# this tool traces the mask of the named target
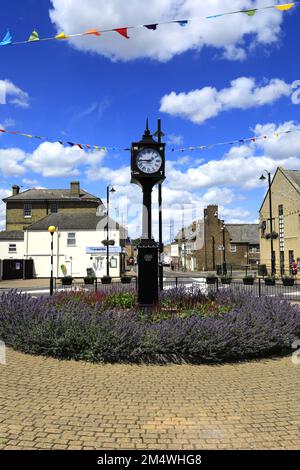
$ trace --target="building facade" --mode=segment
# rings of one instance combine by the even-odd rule
[[[51,236],[48,230],[48,226],[55,226],[57,229],[53,236],[53,276],[59,278],[69,275],[73,277],[84,277],[91,271],[96,277],[101,277],[106,274],[106,264],[107,256],[106,247],[103,243],[107,237],[107,216],[99,216],[93,213],[67,214],[61,212],[50,215],[32,225],[24,232],[0,232],[0,260],[15,260],[19,262],[29,260],[33,263],[33,277],[46,278],[50,276],[51,268]],[[109,247],[109,274],[113,277],[119,277],[123,270],[123,247],[127,233],[116,223],[110,218],[109,223],[109,239],[115,243]]]
[[[284,168],[278,167],[271,183],[272,216],[273,220],[273,254],[275,265],[276,275],[289,274],[292,261],[296,259],[300,265],[300,170],[285,170]],[[260,211],[260,240],[261,252],[260,263],[267,266],[268,271],[271,271],[270,207],[269,206],[269,190],[263,201]]]
[[[15,185],[12,188],[12,196],[2,199],[6,206],[6,231],[21,231],[25,230],[31,225],[37,222],[50,214],[59,213],[63,213],[67,214],[72,213],[95,213],[98,208],[102,205],[102,201],[97,197],[92,195],[80,188],[80,182],[70,182],[70,189],[31,189],[21,192],[19,186]]]
[[[246,267],[257,266],[260,254],[259,237],[259,224],[226,224],[223,220],[219,219],[218,209],[218,205],[209,205],[204,211],[203,221],[199,221],[195,222],[185,229],[177,234],[176,239],[176,243],[178,243],[179,261],[179,269],[194,271],[214,271],[225,262],[234,269],[242,269]]]

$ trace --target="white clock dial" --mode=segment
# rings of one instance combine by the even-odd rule
[[[159,152],[154,149],[150,148],[143,148],[137,155],[136,164],[140,171],[147,174],[151,174],[155,173],[159,171],[162,165],[162,158]]]

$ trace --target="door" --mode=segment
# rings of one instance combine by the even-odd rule
[[[7,260],[3,260],[3,274],[2,279],[5,280],[19,279],[23,279],[23,266],[24,260],[20,260],[11,259]]]

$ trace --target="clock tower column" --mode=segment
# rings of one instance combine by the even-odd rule
[[[145,307],[155,305],[158,301],[158,245],[154,240],[152,233],[152,190],[155,185],[163,182],[165,178],[165,144],[155,141],[150,133],[147,119],[146,129],[141,141],[132,143],[131,150],[131,182],[137,184],[142,188],[143,194],[143,215],[142,234],[141,241],[138,247],[138,301],[140,305]]]

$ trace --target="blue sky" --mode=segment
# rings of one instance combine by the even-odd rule
[[[141,136],[148,115],[152,129],[156,126],[156,119],[161,116],[166,142],[180,142],[183,147],[205,144],[266,133],[298,126],[299,105],[292,104],[289,85],[300,78],[298,55],[300,8],[295,6],[290,12],[280,13],[276,11],[258,13],[252,18],[227,18],[185,26],[163,26],[157,31],[140,30],[127,40],[113,32],[98,38],[86,38],[0,48],[1,64],[0,80],[7,80],[17,88],[0,107],[0,124],[8,130],[17,130],[47,137],[106,146],[126,147]],[[294,133],[258,146],[218,147],[210,150],[167,154],[169,163],[165,188],[166,239],[169,232],[167,228],[173,205],[190,204],[198,205],[200,213],[203,205],[216,203],[221,206],[221,213],[227,221],[244,222],[256,220],[264,189],[255,182],[265,166],[273,172],[278,164],[293,168],[300,168],[300,133]],[[72,33],[94,28],[114,27],[138,24],[192,16],[272,3],[258,0],[208,1],[154,0],[152,12],[145,9],[146,1],[131,1],[126,9],[119,0],[111,0],[109,10],[105,1],[25,0],[1,0],[0,32],[4,35],[8,27],[15,41],[26,39],[35,28],[42,37],[54,35],[61,30]],[[117,188],[115,204],[124,203],[125,196],[136,203],[140,190],[129,186],[129,152],[115,152],[95,155],[73,150],[58,150],[56,145],[6,134],[0,136],[0,191],[3,198],[13,183],[24,187],[37,186],[58,188],[68,187],[70,180],[79,179],[85,189],[104,198],[106,185],[113,182]],[[138,229],[138,214],[132,213],[127,219],[133,235]],[[249,30],[248,21],[252,21],[250,34],[242,33]],[[13,100],[17,95],[21,100],[21,105]]]

